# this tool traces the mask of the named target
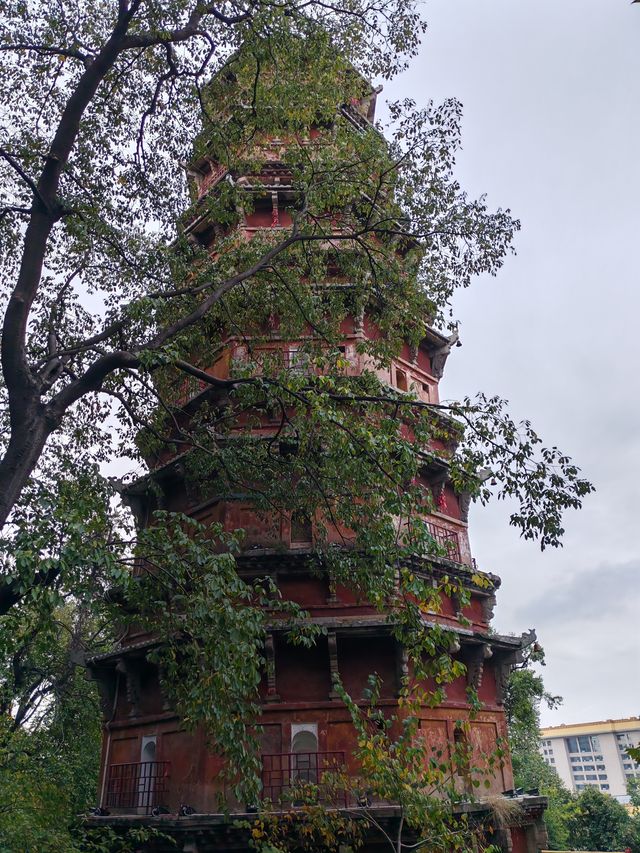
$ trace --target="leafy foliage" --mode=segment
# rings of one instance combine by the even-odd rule
[[[545,690],[542,675],[531,668],[533,664],[544,664],[544,652],[537,642],[525,650],[522,664],[510,674],[504,701],[507,720],[514,773],[518,787],[535,787],[538,782],[529,776],[531,765],[536,766],[538,757],[542,760],[539,753],[540,707],[542,703],[552,709],[561,704],[562,698],[551,694]]]
[[[173,403],[155,374],[164,365],[215,385],[197,358],[219,345],[224,325],[249,335],[275,314],[288,336],[312,326],[324,352],[309,353],[326,374],[337,365],[336,347],[341,318],[365,309],[384,335],[361,345],[379,365],[389,360],[403,340],[416,343],[427,324],[445,315],[453,287],[467,286],[474,274],[498,271],[518,224],[507,211],[489,212],[484,201],[469,200],[453,177],[461,111],[455,102],[416,111],[411,103],[395,105],[389,145],[373,127],[354,129],[349,105],[369,90],[347,61],[356,56],[362,69],[414,51],[418,29],[415,13],[401,0],[352,8],[306,5],[304,16],[293,4],[284,11],[253,5],[231,17],[178,0],[153,7],[122,4],[118,19],[96,2],[78,15],[63,5],[55,21],[36,5],[25,28],[18,4],[6,3],[0,83],[8,105],[2,161],[7,178],[3,284],[7,307],[3,337],[3,370],[8,442],[0,467],[2,520],[31,497],[22,490],[39,461],[51,459],[52,435],[74,435],[56,443],[74,465],[76,436],[89,436],[106,456],[112,441],[104,420],[113,404],[123,421],[122,448],[134,455],[131,427],[149,423],[157,440],[167,439],[153,424],[157,407]],[[503,495],[517,496],[522,508],[511,520],[543,545],[559,543],[561,511],[578,505],[590,487],[564,455],[543,449],[526,423],[522,437],[497,400],[481,398],[453,408],[472,424],[473,443],[459,456],[459,479],[487,498],[474,473],[487,461]],[[252,195],[231,178],[194,207],[216,230],[216,253],[195,245],[185,222],[186,182],[175,162],[197,162],[203,151],[234,174],[250,171],[265,157],[265,141],[277,133],[287,141],[283,162],[292,174],[291,226],[260,230],[251,241],[239,240],[232,226],[239,210],[251,211]],[[273,368],[262,375],[269,391],[264,402],[329,414],[337,396],[347,418],[389,391],[370,377],[367,388],[326,380],[324,388],[291,387]],[[243,375],[224,386],[237,395],[251,377]],[[404,399],[399,405],[419,413],[422,407]],[[10,608],[20,583],[1,602]],[[194,128],[205,128],[192,150]],[[333,279],[337,287],[316,287]]]
[[[539,751],[540,735],[540,707],[542,702],[551,708],[557,707],[562,701],[561,697],[550,694],[545,689],[542,675],[531,667],[535,664],[544,665],[544,650],[536,643],[526,650],[522,666],[514,670],[509,677],[505,698],[505,705],[509,734],[509,744],[516,786],[525,790],[535,789],[548,798],[548,804],[544,817],[551,849],[566,849],[569,842],[566,808],[572,801],[572,796],[554,769],[545,762]]]
[[[44,628],[36,622],[18,624],[12,614],[12,625],[2,624],[0,630],[8,667],[2,671],[3,710],[0,727],[0,849],[13,851],[26,850],[56,851],[77,849],[69,833],[79,815],[95,803],[101,734],[100,715],[95,686],[87,681],[78,654],[91,635],[94,621],[68,607],[54,612],[53,621]]]
[[[539,751],[540,704],[544,702],[552,709],[563,700],[545,691],[542,676],[530,668],[533,663],[544,663],[544,652],[539,646],[533,646],[525,657],[524,666],[511,672],[505,703],[509,728],[509,738],[516,786],[526,789],[536,789],[549,800],[544,817],[551,850],[617,850],[629,847],[633,853],[640,851],[640,817],[629,813],[615,798],[590,785],[578,794],[572,794],[565,786],[554,769],[545,762]]]
[[[593,787],[586,787],[570,805],[568,809],[567,826],[571,844],[578,850],[598,849],[603,850],[623,849],[630,845],[633,853],[639,849],[638,820],[633,818],[622,804],[609,795],[601,792]]]
[[[234,791],[240,801],[256,802],[259,794],[259,752],[255,734],[249,727],[259,713],[258,688],[264,663],[263,648],[269,620],[280,619],[290,623],[290,640],[296,644],[311,644],[319,631],[299,623],[305,613],[293,603],[282,599],[274,583],[267,579],[247,583],[238,576],[234,556],[237,547],[233,537],[225,534],[219,525],[202,526],[185,515],[157,513],[154,525],[142,531],[138,543],[144,566],[143,576],[131,577],[120,589],[133,622],[163,639],[151,657],[159,666],[166,696],[186,727],[203,726],[218,752],[226,755],[233,771]]]

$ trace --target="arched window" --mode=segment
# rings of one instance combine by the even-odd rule
[[[291,752],[293,753],[291,765],[292,769],[292,781],[296,782],[317,784],[318,780],[318,746],[317,727],[311,726],[292,732]]]
[[[153,805],[155,805],[154,798],[156,778],[156,736],[150,737],[143,737],[141,746],[140,771],[138,781],[138,807],[146,811]]]

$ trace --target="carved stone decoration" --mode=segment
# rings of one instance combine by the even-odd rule
[[[515,653],[509,653],[500,657],[495,666],[496,694],[496,701],[498,705],[503,704],[505,699],[509,676],[513,667],[517,661]]]
[[[169,697],[165,690],[164,685],[164,669],[159,669],[157,674],[158,676],[158,683],[160,690],[160,694],[162,698],[162,711],[166,712],[173,709],[172,708]]]
[[[402,688],[403,682],[408,678],[409,672],[408,652],[406,648],[399,643],[396,643],[396,664],[397,686],[397,690],[398,696]]]
[[[483,646],[476,646],[470,651],[466,660],[467,676],[467,685],[477,690],[481,687],[483,675],[485,655]]]
[[[133,661],[122,658],[116,663],[116,670],[125,677],[126,697],[131,707],[129,714],[132,717],[138,716],[140,712],[140,679],[138,669]]]
[[[329,657],[330,674],[331,682],[331,688],[329,692],[329,696],[331,700],[336,700],[340,698],[335,688],[336,681],[339,677],[339,671],[337,647],[337,634],[333,631],[329,631],[327,635],[327,641]]]
[[[468,523],[470,505],[471,503],[471,493],[466,491],[458,493],[458,501],[459,505],[460,517],[461,521]]]
[[[334,605],[339,603],[339,599],[337,595],[336,584],[329,578],[328,587],[326,600],[326,604]]]
[[[279,227],[280,225],[279,215],[278,198],[278,192],[271,192],[272,206],[272,227]]]
[[[149,497],[146,491],[139,493],[131,490],[129,485],[121,478],[109,477],[109,481],[122,500],[123,504],[129,508],[132,512],[137,530],[140,530],[144,526],[147,516]]]
[[[483,621],[488,624],[492,621],[494,614],[494,610],[497,602],[495,594],[491,593],[490,595],[482,598],[481,607],[482,605],[482,613]]]
[[[267,676],[267,693],[266,702],[275,702],[281,700],[277,692],[275,654],[275,646],[273,634],[268,634],[265,641],[266,674]]]
[[[537,641],[537,637],[536,630],[532,628],[528,631],[521,634],[520,643],[520,647],[519,651],[518,662],[522,662],[523,657],[523,653],[525,649],[531,646]]]
[[[437,379],[441,379],[443,375],[446,362],[449,355],[453,347],[459,343],[459,334],[456,329],[447,339],[445,343],[435,351],[431,358],[431,374]]]
[[[113,717],[117,680],[118,676],[115,670],[111,668],[103,668],[89,667],[87,671],[89,680],[95,681],[97,686],[101,711],[104,720],[109,720]]]
[[[459,618],[463,617],[463,612],[462,599],[460,593],[454,590],[451,594],[451,601],[456,617]]]
[[[444,496],[444,492],[448,474],[445,472],[432,479],[430,483],[436,507],[439,508],[441,502]]]

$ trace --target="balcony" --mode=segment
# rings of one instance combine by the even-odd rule
[[[427,522],[429,532],[438,546],[446,552],[446,558],[458,563],[462,563],[459,536],[457,532],[435,524],[431,522]]]
[[[210,189],[218,183],[228,172],[228,168],[223,165],[218,165],[211,163],[209,165],[209,171],[204,174],[198,181],[198,200],[202,199]]]
[[[166,805],[170,775],[170,763],[165,761],[144,762],[109,765],[103,807],[118,811],[149,815],[155,807]]]
[[[308,801],[309,795],[321,802],[334,804],[343,807],[347,807],[347,796],[345,791],[336,789],[333,779],[329,779],[328,774],[335,775],[345,770],[345,754],[342,750],[333,752],[307,752],[264,754],[262,758],[262,797],[273,802],[283,802],[293,805],[301,805],[303,800]]]

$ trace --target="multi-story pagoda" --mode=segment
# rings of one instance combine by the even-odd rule
[[[264,646],[265,672],[260,686],[262,797],[278,803],[301,781],[321,785],[324,773],[339,767],[357,776],[356,737],[349,713],[334,686],[337,676],[350,697],[360,697],[373,670],[380,680],[379,706],[390,715],[398,710],[398,697],[409,668],[406,651],[395,636],[387,614],[342,582],[336,583],[316,559],[316,520],[307,513],[259,509],[247,494],[222,494],[196,479],[188,463],[189,443],[172,443],[176,430],[187,435],[189,424],[216,406],[224,408],[228,390],[224,380],[268,371],[267,364],[313,377],[323,371],[308,358],[315,331],[309,327],[294,339],[284,334],[278,317],[271,315],[260,334],[220,323],[214,348],[190,355],[198,370],[173,384],[171,421],[164,424],[167,440],[146,451],[149,474],[126,488],[126,498],[140,526],[148,525],[156,508],[184,513],[205,524],[215,521],[228,531],[245,531],[236,567],[243,578],[271,577],[284,598],[298,603],[323,633],[311,648],[288,644],[284,623],[271,622]],[[129,627],[117,648],[90,661],[92,675],[100,685],[105,718],[98,804],[92,823],[123,827],[149,824],[175,836],[180,850],[204,851],[247,847],[247,838],[234,822],[249,809],[226,794],[220,772],[225,762],[200,729],[185,729],[163,692],[161,674],[149,654],[159,642],[151,631]],[[452,657],[464,664],[465,673],[447,686],[444,702],[420,710],[420,731],[435,754],[446,757],[466,737],[476,763],[482,766],[507,738],[503,700],[507,676],[531,637],[498,636],[489,629],[500,579],[477,571],[467,538],[469,494],[457,492],[448,472],[443,442],[435,439],[425,453],[420,478],[431,505],[424,519],[435,548],[428,560],[415,558],[416,571],[436,583],[446,575],[465,593],[441,595],[439,605],[424,613],[424,620],[447,629]],[[247,241],[290,228],[298,204],[294,178],[286,157],[287,139],[270,133],[223,163],[211,156],[204,144],[189,167],[193,205],[185,223],[185,238],[215,259],[221,240]],[[371,371],[394,395],[410,394],[422,403],[437,404],[445,362],[457,339],[427,327],[418,344],[406,341],[385,365],[373,359],[362,344],[385,335],[365,307],[341,319],[337,366],[345,375],[357,377]],[[493,842],[520,853],[541,847],[543,799],[515,791],[508,755],[488,771],[488,793],[515,797],[520,806],[506,822],[487,821]],[[376,95],[360,81],[362,92],[337,108],[338,119],[354,134],[372,132]],[[229,185],[246,192],[248,204],[238,206],[222,227],[209,212]],[[250,429],[268,439],[283,426],[276,415],[259,411]],[[481,820],[491,810],[485,799],[467,803],[462,795],[454,810]],[[365,805],[389,822],[394,821],[394,804],[367,797]],[[364,806],[360,795],[347,791],[337,807],[353,815]],[[323,547],[344,547],[344,531],[327,524]],[[480,708],[472,713],[468,688],[474,688]],[[367,847],[385,849],[375,834],[367,836]],[[232,62],[224,85],[234,87]],[[468,780],[461,777],[458,784],[463,796]],[[326,131],[312,126],[309,137]]]

